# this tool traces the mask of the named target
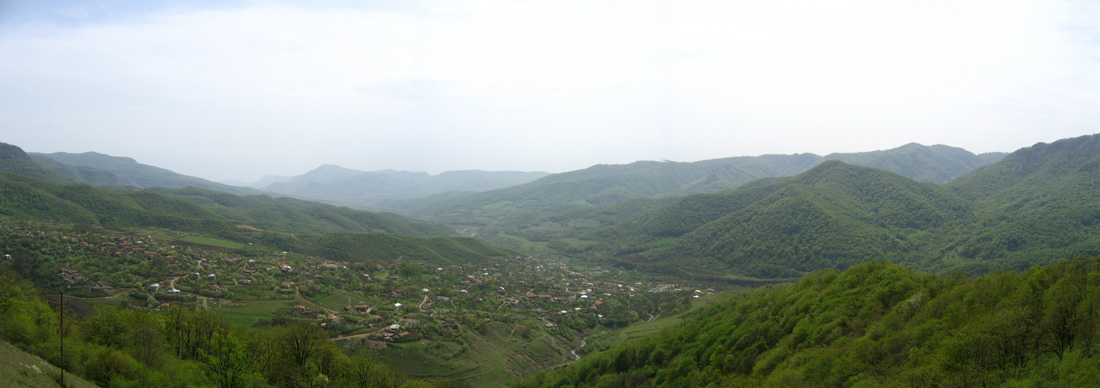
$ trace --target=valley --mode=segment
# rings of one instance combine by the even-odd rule
[[[921,381],[967,385],[960,368],[938,361],[955,356],[951,340],[910,332],[907,347],[926,349],[923,355],[890,354],[902,345],[874,350],[896,360],[881,365],[866,359],[821,360],[829,355],[859,353],[888,336],[882,330],[943,330],[949,338],[982,333],[982,361],[967,367],[991,385],[1032,379],[1035,373],[1094,362],[1090,332],[1100,320],[1089,296],[1071,300],[1073,314],[1055,309],[1068,268],[1093,271],[1090,257],[1100,255],[1100,135],[1042,143],[1005,155],[980,156],[949,147],[912,145],[872,153],[731,158],[693,163],[643,162],[548,175],[508,187],[371,203],[393,212],[377,212],[252,191],[223,193],[219,188],[123,186],[127,171],[150,171],[126,161],[108,173],[90,164],[71,166],[4,144],[0,171],[0,263],[10,284],[32,284],[29,294],[8,287],[0,311],[6,313],[4,339],[53,363],[69,365],[88,380],[104,386],[148,383],[186,374],[175,385],[236,385],[325,386],[605,386],[798,385],[847,386],[852,383],[922,386]],[[1028,351],[992,347],[997,334],[983,326],[995,306],[1028,297],[1037,304],[1018,318],[1034,327]],[[956,304],[953,294],[999,294],[982,305],[968,300],[955,314],[978,313],[973,320],[946,317],[923,306]],[[333,183],[352,176],[369,181],[362,173],[328,168]],[[932,320],[928,327],[898,324],[902,316]],[[70,342],[79,352],[62,355],[57,345]],[[1075,293],[1096,288],[1084,279]]]

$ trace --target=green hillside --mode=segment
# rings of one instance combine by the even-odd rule
[[[441,237],[422,239],[391,234],[375,233],[329,233],[331,234],[301,236],[298,240],[277,242],[273,246],[295,251],[302,254],[344,261],[358,261],[369,260],[393,262],[402,259],[416,260],[437,265],[450,265],[483,262],[490,257],[510,255],[515,255],[514,252],[492,246],[471,238]]]
[[[475,194],[449,201],[433,204],[416,212],[440,220],[455,221],[502,218],[517,212],[528,211],[550,214],[581,208],[592,208],[610,206],[638,198],[651,198],[730,188],[752,180],[807,168],[818,161],[818,157],[811,155],[792,155],[755,158],[732,158],[690,163],[645,161],[622,165],[599,165],[576,171],[548,176],[527,184]]]
[[[31,154],[37,160],[49,159],[60,165],[43,161],[43,165],[76,181],[93,185],[129,185],[141,188],[156,187],[178,188],[187,187],[195,187],[237,194],[261,194],[259,190],[226,185],[199,178],[184,175],[161,168],[142,164],[130,158],[106,155],[94,152],[89,152],[76,154],[59,152],[47,154]]]
[[[61,382],[61,369],[51,364],[39,357],[17,348],[7,341],[0,340],[0,376],[4,376],[3,387],[39,387],[43,388],[60,387],[85,388],[97,387],[95,385],[69,372],[65,374],[63,386]]]
[[[837,160],[852,164],[890,171],[918,181],[943,184],[978,168],[998,161],[1006,155],[1005,153],[991,153],[976,155],[964,149],[942,145],[925,146],[915,143],[911,143],[891,150],[854,153],[838,153],[825,156],[825,160]]]
[[[696,194],[682,198],[667,206],[621,221],[613,226],[592,231],[585,234],[584,238],[615,243],[615,250],[641,251],[654,242],[664,239],[676,238],[699,228],[728,214],[741,209],[760,200],[787,185],[791,178],[767,178],[747,183],[743,187],[714,194]]]
[[[645,251],[691,231],[761,198],[747,192],[731,194],[742,199],[729,199],[726,191],[764,179],[797,175],[823,162],[835,160],[878,168],[920,181],[942,183],[980,166],[999,160],[1004,154],[975,155],[959,148],[910,144],[891,150],[821,156],[811,154],[771,155],[717,159],[688,163],[664,162],[639,162],[623,165],[600,165],[581,170],[548,176],[530,183],[486,192],[460,195],[438,195],[415,200],[385,202],[378,205],[397,209],[427,219],[451,225],[499,245],[531,252],[556,252],[574,255],[586,252],[623,253]],[[781,180],[771,183],[751,184],[757,194],[780,188]],[[677,205],[657,212],[654,205],[672,204],[682,196],[688,196]],[[605,210],[617,216],[605,217]]]
[[[379,213],[362,211],[285,197],[275,198],[265,195],[253,195],[243,196],[196,188],[168,189],[151,187],[148,191],[183,200],[200,205],[224,218],[264,230],[297,231],[306,231],[315,233],[338,232],[377,232],[392,233],[416,237],[446,236],[456,234],[452,229],[443,225],[421,221],[391,213]]]
[[[19,147],[5,143],[0,143],[0,171],[13,173],[59,183],[71,183],[73,180],[57,172],[46,169],[40,166],[28,155]]]
[[[682,265],[767,278],[795,277],[821,267],[842,268],[873,259],[904,261],[914,258],[920,247],[905,242],[912,237],[941,227],[966,215],[966,204],[951,192],[935,185],[917,182],[882,170],[855,166],[833,161],[824,163],[805,173],[763,198],[680,237],[675,243],[658,250],[655,256],[660,260],[673,260]]]
[[[1008,263],[1002,268],[1023,269],[1035,263],[1043,263],[1062,257],[1100,252],[1100,135],[1092,135],[1024,148],[1011,154],[999,163],[985,167],[958,179],[947,186],[962,197],[975,202],[975,212],[972,222],[958,233],[951,246],[945,247],[963,258],[982,261],[986,266],[990,260]]]
[[[115,175],[106,171],[91,167],[66,164],[50,158],[39,155],[29,155],[34,162],[43,168],[49,170],[59,173],[71,179],[76,182],[84,183],[95,186],[120,186],[124,185],[120,179]]]
[[[228,218],[218,214],[212,205],[203,206],[152,191],[114,192],[81,184],[59,185],[20,175],[0,172],[0,214],[6,219],[28,221],[47,221],[119,227],[152,227],[219,236],[233,240],[263,242],[281,249],[344,260],[393,260],[403,257],[441,264],[476,262],[492,257],[514,253],[468,238],[437,237],[425,239],[416,237],[448,236],[454,234],[448,227],[416,221],[403,222],[400,217],[382,215],[308,202],[266,197],[244,197],[192,188],[179,190],[181,197],[196,197],[222,200],[220,212],[237,215],[241,218]],[[273,228],[266,231],[255,230],[256,225]],[[242,229],[239,223],[247,223],[251,229]],[[368,234],[347,234],[347,232],[377,232]],[[344,232],[344,234],[319,234],[322,232]],[[165,188],[158,191],[175,192]]]
[[[683,318],[683,325],[597,353],[559,370],[537,374],[515,387],[954,387],[1094,386],[1100,375],[1097,334],[1100,329],[1100,282],[1100,259],[1090,258],[1065,261],[1020,273],[1007,272],[971,279],[961,276],[940,277],[915,274],[898,265],[877,261],[853,266],[843,272],[829,269],[815,271],[797,283],[732,294],[702,311]]]
[[[0,213],[9,219],[55,221],[79,224],[89,224],[109,226],[144,226],[165,228],[186,231],[201,231],[215,233],[225,233],[232,230],[230,223],[210,211],[191,203],[147,192],[117,193],[81,184],[56,184],[16,174],[0,172]]]
[[[1100,141],[1097,136],[1088,136],[1019,150],[998,163],[979,169],[945,186],[919,182],[881,170],[829,161],[794,177],[761,180],[719,193],[684,197],[668,207],[639,215],[614,226],[583,233],[580,238],[589,241],[589,253],[618,255],[637,252],[666,266],[768,278],[792,278],[821,267],[842,268],[876,258],[905,263],[926,271],[964,270],[975,275],[1007,269],[1021,270],[1062,257],[1100,253],[1100,174],[1095,166],[1100,165]]]
[[[527,184],[436,202],[423,201],[404,204],[419,214],[446,221],[474,218],[499,218],[515,212],[532,211],[543,213],[556,213],[575,208],[598,207],[621,203],[634,198],[649,198],[717,192],[739,186],[747,182],[763,178],[797,175],[827,160],[839,160],[854,164],[878,168],[924,182],[943,183],[976,168],[996,161],[1001,154],[975,155],[965,150],[953,147],[910,144],[891,150],[821,156],[812,154],[770,155],[716,159],[689,163],[644,161],[623,165],[599,165],[580,170],[548,176]]]

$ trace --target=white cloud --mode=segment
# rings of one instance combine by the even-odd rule
[[[208,178],[254,179],[264,174],[301,173],[325,162],[363,169],[391,168],[434,171],[474,168],[559,171],[643,159],[693,160],[746,154],[853,151],[887,148],[913,141],[957,145],[976,151],[1010,150],[1036,142],[1095,132],[1100,86],[1094,71],[1098,64],[1096,11],[1080,3],[1019,1],[957,2],[806,1],[426,2],[414,7],[392,9],[251,4],[239,7],[162,12],[91,23],[10,22],[0,27],[0,65],[0,127],[18,129],[5,140],[37,152],[97,150]]]

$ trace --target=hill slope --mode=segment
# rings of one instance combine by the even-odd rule
[[[976,211],[972,223],[960,233],[948,249],[965,259],[1002,261],[1011,264],[1005,268],[1024,269],[1033,264],[1084,254],[1095,254],[1100,248],[1100,143],[1100,134],[1056,141],[1050,144],[1042,143],[1014,152],[1000,162],[975,171],[958,179],[947,186],[962,197],[974,202]]]
[[[718,192],[761,178],[791,176],[805,171],[825,161],[836,160],[879,168],[922,181],[943,183],[974,168],[996,161],[1000,154],[975,155],[963,149],[944,146],[925,146],[910,144],[892,150],[822,156],[806,154],[724,158],[689,163],[669,162],[637,162],[625,165],[598,165],[586,169],[553,175],[522,185],[436,201],[415,201],[398,205],[415,213],[444,223],[485,225],[517,213],[530,212],[553,214],[576,209],[595,208],[619,204],[635,198],[654,198]]]
[[[986,273],[1006,269],[1023,269],[1062,257],[1100,253],[1100,140],[1095,134],[1022,149],[999,162],[968,174],[945,186],[920,183],[880,170],[829,161],[795,177],[764,180],[722,193],[687,197],[670,206],[632,218],[619,225],[586,233],[585,238],[601,242],[608,252],[643,252],[666,264],[763,277],[794,277],[819,267],[843,268],[873,258],[907,263],[928,272],[962,269],[972,273]]]
[[[980,278],[919,276],[895,264],[875,262],[856,265],[845,271],[819,270],[796,283],[736,294],[682,320],[687,323],[587,357],[562,369],[536,375],[516,387],[700,387],[830,387],[1093,386],[1100,377],[1096,337],[1100,322],[1096,308],[1100,289],[1093,279],[1100,275],[1100,262],[1095,258],[1066,261],[1021,273],[1005,272]]]
[[[59,183],[70,183],[74,181],[57,172],[43,168],[39,165],[27,154],[19,147],[5,143],[0,143],[0,171],[4,171],[37,178]]]
[[[140,188],[157,187],[180,188],[189,186],[237,194],[261,194],[259,190],[227,185],[176,173],[162,168],[141,164],[130,158],[113,156],[92,152],[75,154],[69,153],[30,154],[37,159],[49,159],[66,165],[84,167],[84,169],[55,166],[55,171],[65,174],[77,181],[94,185],[111,182],[103,180],[102,173],[89,176],[93,170],[113,174],[118,185],[132,185]]]
[[[917,247],[902,243],[911,235],[933,230],[966,216],[966,203],[949,191],[938,186],[914,181],[885,171],[830,161],[789,180],[780,188],[757,201],[685,234],[670,246],[659,249],[656,256],[661,259],[724,272],[732,269],[745,275],[770,278],[795,276],[823,267],[842,268],[872,259],[888,258],[897,261],[914,259]],[[746,194],[731,196],[730,204],[756,193],[752,191]]]
[[[918,181],[943,184],[978,168],[995,162],[1005,157],[1006,153],[990,153],[977,155],[960,148],[942,145],[924,146],[914,142],[891,150],[856,153],[836,153],[825,156],[824,160],[837,160],[856,165],[871,167],[893,172]]]

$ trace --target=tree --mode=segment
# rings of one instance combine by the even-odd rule
[[[234,334],[221,333],[214,333],[209,342],[209,351],[200,350],[201,358],[206,376],[222,388],[250,387],[248,376],[253,360],[249,355],[241,341]]]

